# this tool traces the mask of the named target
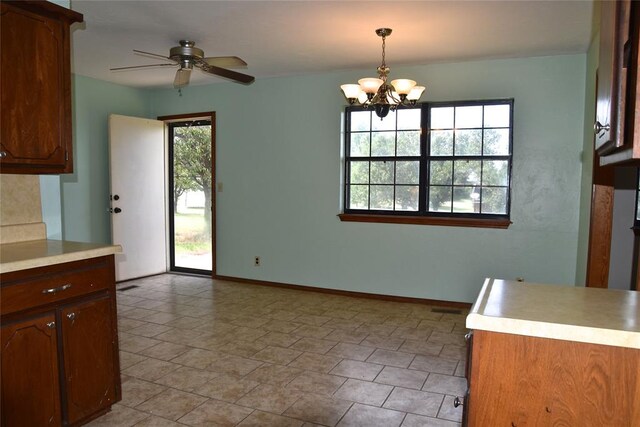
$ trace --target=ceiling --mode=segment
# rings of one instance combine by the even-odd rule
[[[73,26],[73,61],[74,73],[133,87],[171,87],[175,71],[172,67],[113,72],[108,68],[159,63],[155,59],[134,54],[132,48],[167,55],[169,48],[177,45],[179,39],[190,39],[209,56],[237,55],[248,63],[248,67],[237,71],[253,75],[258,79],[279,76],[311,74],[342,70],[370,68],[372,76],[381,60],[381,41],[374,31],[378,27],[390,27],[394,31],[387,39],[387,64],[392,68],[403,65],[466,61],[480,59],[554,55],[586,52],[592,35],[593,2],[589,0],[559,1],[510,0],[506,1],[363,1],[353,0],[331,1],[115,1],[71,0],[71,8],[84,14],[85,23]],[[228,81],[194,70],[191,85]]]

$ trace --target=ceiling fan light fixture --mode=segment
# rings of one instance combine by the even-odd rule
[[[378,36],[382,38],[382,64],[377,68],[378,78],[363,78],[358,80],[358,85],[352,84],[345,84],[340,86],[350,105],[359,105],[369,108],[373,108],[379,118],[383,118],[388,115],[389,111],[393,111],[400,107],[415,105],[420,98],[425,88],[424,86],[418,86],[416,81],[408,79],[395,79],[388,85],[387,80],[390,70],[385,61],[385,45],[386,37],[390,35],[392,30],[388,28],[380,28],[375,31]]]

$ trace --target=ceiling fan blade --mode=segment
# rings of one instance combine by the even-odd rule
[[[203,71],[211,74],[230,79],[242,83],[247,84],[254,83],[255,77],[223,68],[222,68],[202,62],[199,62],[198,65]]]
[[[147,68],[153,67],[170,66],[175,66],[178,64],[172,63],[164,63],[162,64],[156,64],[144,65],[132,66],[122,67],[110,68],[110,71],[116,71],[132,69]]]
[[[216,57],[208,57],[201,59],[209,65],[220,67],[231,68],[247,68],[247,63],[243,60],[236,56],[220,56]]]
[[[174,80],[173,86],[177,89],[187,86],[189,83],[191,73],[191,69],[186,68],[182,68],[177,70]]]
[[[170,58],[166,56],[158,54],[133,49],[133,51],[137,54],[154,57],[169,60]]]

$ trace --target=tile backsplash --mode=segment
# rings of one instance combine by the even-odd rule
[[[35,175],[22,175],[0,174],[0,243],[7,243],[46,238],[46,230],[42,218],[42,212],[39,177]]]

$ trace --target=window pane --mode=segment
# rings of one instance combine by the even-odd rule
[[[484,155],[509,155],[509,129],[484,129]]]
[[[481,128],[483,121],[483,106],[469,106],[467,107],[456,107],[455,112],[455,128]]]
[[[374,114],[372,120],[372,130],[395,130],[396,126],[396,112],[392,111],[389,111],[388,115],[382,120]]]
[[[480,180],[481,165],[481,161],[477,160],[469,161],[471,160],[456,160],[454,167],[454,184],[461,185],[472,185],[479,184]]]
[[[351,115],[351,123],[350,121],[351,127],[350,131],[366,131],[370,130],[371,112],[369,111],[354,111],[350,113]]]
[[[509,127],[510,123],[510,105],[506,104],[501,105],[491,105],[485,106],[484,111],[484,127]]]
[[[482,186],[508,186],[508,161],[495,161],[483,161],[483,165]]]
[[[371,185],[371,204],[370,209],[375,210],[393,210],[393,206],[394,202],[393,197],[393,186]]]
[[[482,205],[481,207],[482,213],[502,214],[506,214],[507,198],[507,188],[482,188],[482,200],[481,198]]]
[[[479,199],[480,195],[477,189],[478,187],[467,186],[465,187],[454,187],[453,192],[453,212],[464,213],[468,213],[479,212]]]
[[[396,164],[396,184],[419,184],[419,161],[398,161]]]
[[[431,131],[430,154],[433,156],[448,156],[453,155],[453,132],[449,130],[449,131]]]
[[[395,210],[406,211],[418,211],[418,202],[419,186],[397,186],[396,189]]]
[[[360,132],[351,134],[350,149],[350,156],[359,157],[357,156],[368,157],[370,154],[370,132]]]
[[[430,186],[429,189],[429,210],[433,212],[451,212],[451,187]]]
[[[453,129],[454,107],[441,107],[439,108],[432,108],[430,111],[431,117],[431,121],[430,125],[431,129]]]
[[[394,184],[394,162],[390,161],[376,161],[371,163],[371,183],[378,184]]]
[[[350,192],[349,196],[349,209],[368,209],[368,186],[364,185],[350,185],[349,188]]]
[[[372,134],[372,141],[371,156],[393,156],[395,153],[395,132],[377,132]]]
[[[455,155],[482,155],[482,130],[455,130]]]
[[[452,173],[453,161],[430,161],[430,185],[452,185]]]
[[[397,128],[399,130],[419,130],[421,127],[421,108],[413,108],[411,109],[403,109],[397,110],[397,121],[398,119]]]
[[[397,131],[397,156],[420,156],[420,131]]]
[[[365,161],[351,161],[350,164],[350,184],[365,184],[369,183],[369,162]]]

